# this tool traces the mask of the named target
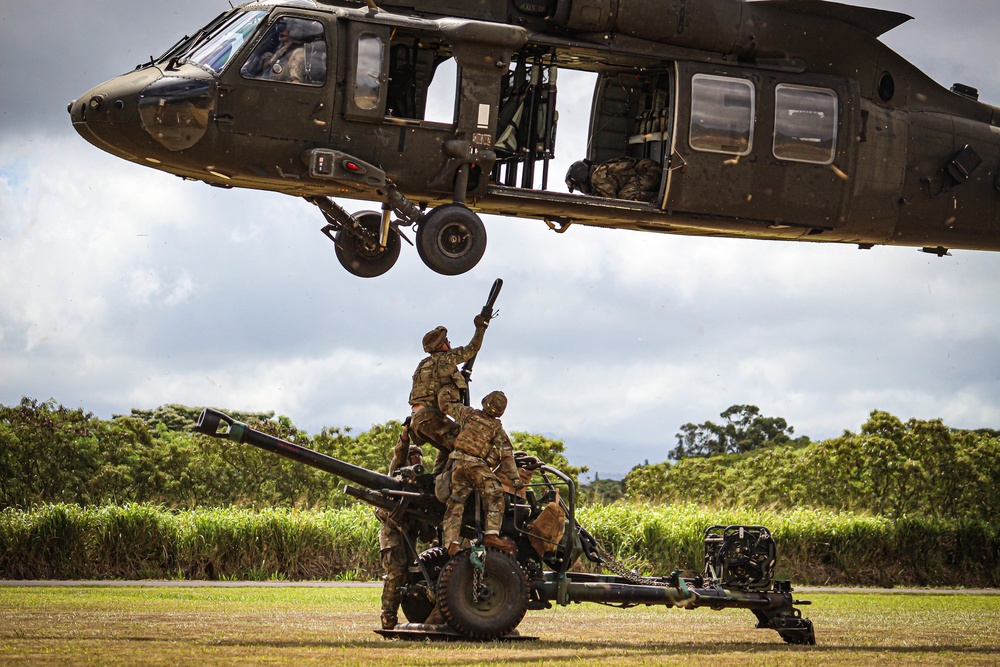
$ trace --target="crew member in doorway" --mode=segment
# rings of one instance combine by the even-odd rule
[[[643,158],[619,157],[597,165],[586,159],[573,163],[567,172],[566,183],[571,193],[578,190],[587,195],[648,202],[654,202],[659,192],[662,175],[662,167],[651,159]]]

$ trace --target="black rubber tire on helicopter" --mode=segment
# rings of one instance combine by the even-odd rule
[[[380,276],[392,268],[399,256],[401,244],[399,234],[390,228],[386,248],[379,246],[379,236],[382,214],[375,211],[362,211],[353,215],[360,229],[352,230],[345,228],[338,230],[335,236],[335,249],[338,260],[346,270],[356,276],[368,278]]]
[[[426,584],[422,572],[410,573],[407,582],[407,593],[401,598],[401,608],[407,620],[412,623],[424,623],[432,612],[434,605],[426,596]],[[449,560],[446,549],[439,547],[433,547],[419,554],[418,558],[435,587],[441,571]]]
[[[433,209],[421,218],[416,233],[416,244],[419,256],[429,268],[442,275],[459,275],[472,269],[481,259],[486,249],[487,239],[485,226],[477,214],[461,204],[446,204]]]
[[[468,551],[462,551],[448,562],[441,573],[438,585],[438,602],[443,616],[454,630],[467,637],[490,640],[502,637],[514,630],[524,617],[527,609],[529,589],[526,573],[513,557],[502,551],[490,548],[486,550],[486,556],[482,584],[488,594],[483,600],[475,599],[473,588],[474,582],[474,569]]]

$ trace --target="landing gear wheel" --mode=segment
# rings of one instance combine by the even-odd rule
[[[487,242],[486,230],[479,216],[463,205],[459,204],[447,204],[433,209],[420,220],[416,235],[416,244],[419,255],[426,265],[437,273],[445,275],[457,275],[469,271],[477,264],[484,254]]]
[[[448,562],[441,574],[438,587],[438,600],[442,614],[452,628],[467,637],[488,640],[497,639],[510,633],[521,621],[526,613],[528,600],[528,584],[525,572],[513,557],[504,552],[490,548],[486,550],[485,566],[480,591],[474,591],[475,571],[468,551],[461,552]]]
[[[353,215],[357,225],[352,229],[344,227],[337,231],[335,238],[335,248],[337,257],[343,267],[352,274],[361,277],[375,277],[386,273],[396,262],[400,253],[400,238],[396,230],[390,230],[386,246],[382,248],[379,244],[379,238],[382,216],[378,211],[363,211]]]
[[[422,572],[411,573],[407,586],[407,591],[401,601],[401,608],[408,621],[412,623],[424,623],[433,611],[434,605],[427,596],[427,587]],[[434,547],[419,554],[418,558],[433,583],[436,584],[441,571],[449,559],[446,548]]]

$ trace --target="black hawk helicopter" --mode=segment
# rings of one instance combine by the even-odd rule
[[[479,214],[536,218],[562,233],[574,224],[688,235],[908,246],[943,256],[951,248],[1000,251],[1000,109],[979,102],[976,89],[960,83],[946,90],[879,41],[878,36],[912,18],[900,13],[814,0],[269,0],[238,5],[152,60],[91,90],[68,105],[75,128],[92,144],[121,158],[215,186],[269,190],[304,198],[320,208],[341,264],[356,276],[374,277],[392,268],[405,238],[433,271],[451,276],[474,268],[486,249],[486,231]],[[556,142],[558,72],[585,71],[596,81],[586,143],[567,177],[568,192],[548,190]],[[429,99],[449,68],[455,72],[451,118],[428,117]],[[378,200],[382,210],[349,214],[336,199]]]

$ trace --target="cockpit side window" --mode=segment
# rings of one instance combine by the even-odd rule
[[[315,86],[321,86],[326,82],[327,68],[327,47],[323,25],[320,21],[290,16],[281,16],[272,23],[265,35],[241,68],[241,74],[246,78]]]
[[[753,83],[745,79],[702,74],[696,74],[692,77],[690,132],[689,139],[692,150],[737,155],[747,155],[752,151],[755,110],[755,92]]]
[[[200,42],[196,40],[192,49],[187,56],[182,56],[181,60],[206,67],[218,75],[253,33],[259,24],[266,17],[267,12],[258,10],[235,13],[230,20],[222,25],[214,35],[210,34],[206,41]]]

